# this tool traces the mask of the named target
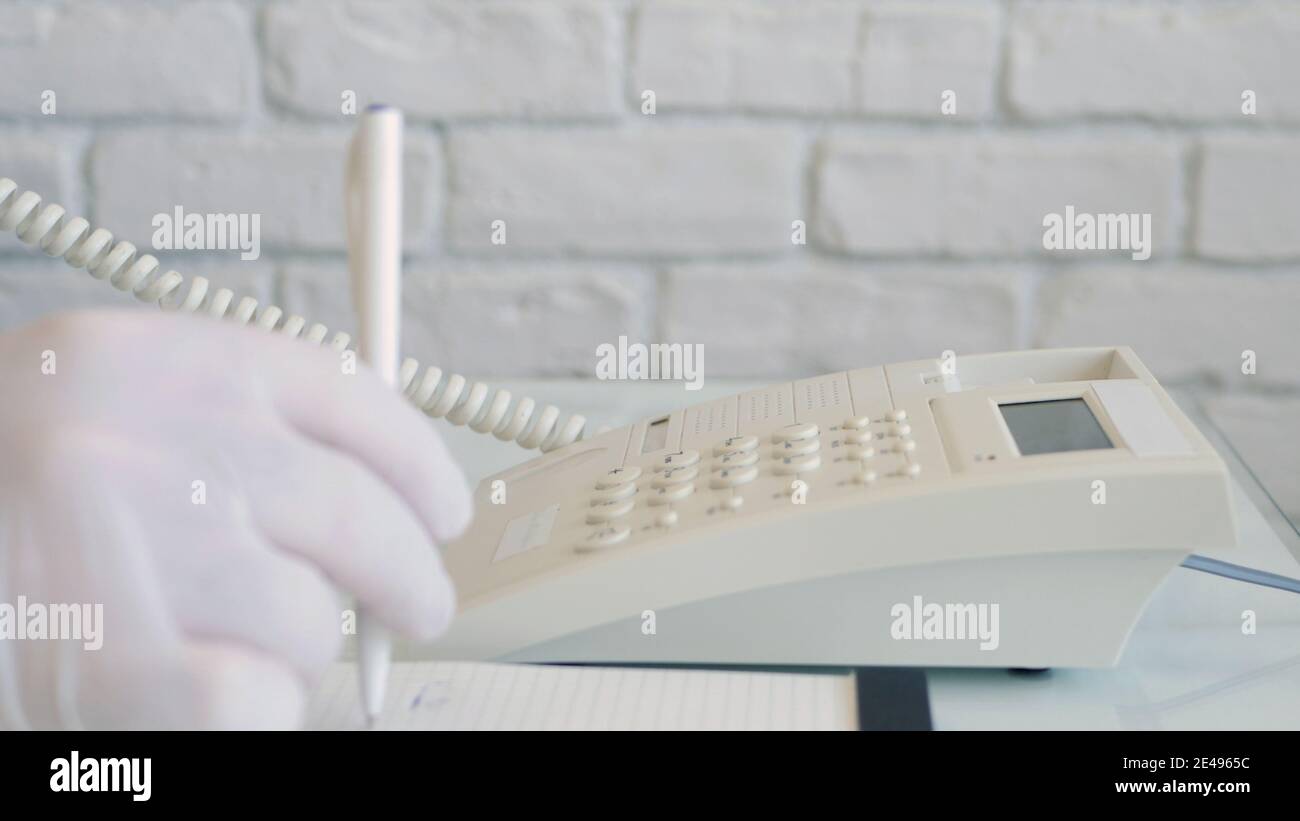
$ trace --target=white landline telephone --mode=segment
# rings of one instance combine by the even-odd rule
[[[445,558],[461,598],[461,613],[435,651],[446,658],[491,657],[514,660],[822,664],[883,664],[1036,667],[1112,665],[1156,585],[1193,551],[1236,545],[1226,466],[1129,348],[1045,350],[964,356],[950,375],[936,359],[867,368],[785,383],[690,407],[578,442],[484,480],[477,492],[477,516],[466,536],[448,547]],[[900,607],[927,603],[970,616],[970,607],[998,605],[998,641],[900,639],[891,631]],[[492,505],[490,495],[504,487],[508,504]],[[641,628],[653,617],[653,635]]]
[[[476,493],[477,519],[444,556],[460,596],[460,612],[433,654],[458,659],[806,664],[884,664],[1033,667],[1114,665],[1148,597],[1164,577],[1194,551],[1236,545],[1226,466],[1131,350],[1119,346],[961,356],[953,373],[934,359],[860,369],[786,383],[694,406],[582,440],[585,420],[509,395],[431,366],[418,381],[419,364],[407,359],[400,374],[403,391],[427,414],[544,451],[537,459],[484,480]],[[184,277],[80,218],[64,220],[64,209],[0,177],[0,228],[148,302],[228,318],[321,344],[328,330],[245,299],[192,277],[182,299]],[[998,606],[998,641],[899,639],[890,631],[899,607],[938,605],[957,630],[978,607]],[[503,488],[508,503],[492,504],[493,491]],[[346,348],[348,335],[336,333],[330,344]]]

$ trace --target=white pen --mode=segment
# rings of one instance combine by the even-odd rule
[[[400,336],[402,218],[402,145],[403,115],[398,109],[374,104],[364,111],[350,147],[346,191],[349,263],[353,300],[358,317],[358,353],[388,384],[396,387],[398,379]],[[391,658],[391,639],[386,628],[359,609],[357,619],[361,700],[368,726],[372,726],[382,711]]]

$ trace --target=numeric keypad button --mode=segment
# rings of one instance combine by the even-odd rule
[[[758,446],[759,442],[758,438],[752,435],[737,435],[725,439],[718,445],[714,449],[714,455],[717,456],[725,454],[729,452],[738,451],[742,452],[755,450]]]
[[[660,506],[683,500],[690,496],[695,490],[694,484],[690,482],[684,482],[655,490],[650,493],[648,501],[651,506]]]
[[[715,464],[720,467],[744,467],[758,463],[759,458],[759,454],[754,451],[731,451],[720,456],[715,460]]]
[[[797,423],[782,427],[773,433],[773,442],[778,444],[790,441],[801,440],[816,437],[819,433],[819,426],[814,423]]]
[[[847,448],[846,454],[848,459],[858,461],[862,461],[875,457],[875,449],[867,445],[854,445]]]
[[[655,464],[655,471],[660,472],[673,468],[689,466],[697,464],[700,460],[700,455],[697,451],[691,450],[682,451],[668,454],[658,459]]]
[[[755,480],[759,472],[757,466],[738,468],[725,468],[714,471],[710,478],[710,487],[715,489],[732,488],[746,484]]]
[[[593,504],[623,500],[632,497],[636,492],[636,485],[631,482],[618,485],[604,489],[593,491],[591,498]]]
[[[596,482],[596,489],[600,490],[612,488],[629,482],[633,482],[641,476],[642,472],[640,468],[635,466],[626,466],[611,469]]]
[[[631,528],[624,526],[607,526],[591,532],[578,545],[578,549],[584,552],[598,550],[619,544],[627,540],[631,533]]]
[[[807,455],[820,450],[820,440],[816,437],[806,439],[785,441],[774,448],[774,455],[779,458]]]
[[[774,471],[777,475],[792,475],[798,473],[816,471],[821,465],[821,458],[819,452],[806,455],[782,459],[775,464]]]
[[[631,512],[635,504],[632,499],[601,502],[592,505],[588,510],[587,519],[587,524],[597,524],[611,521],[624,516]]]
[[[699,468],[695,465],[687,465],[669,468],[656,475],[652,481],[651,486],[656,489],[694,480],[699,475]]]

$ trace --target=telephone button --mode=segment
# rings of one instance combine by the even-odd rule
[[[774,455],[778,458],[801,456],[817,452],[820,448],[820,439],[814,438],[786,441],[775,448]]]
[[[716,464],[722,467],[730,467],[734,468],[745,467],[755,464],[759,458],[758,452],[750,451],[732,451],[723,454],[716,459]]]
[[[663,488],[683,482],[693,481],[699,475],[699,468],[694,465],[686,465],[670,468],[655,476],[651,483],[653,488]]]
[[[800,440],[816,437],[820,431],[816,423],[796,423],[779,428],[773,435],[773,441],[778,444],[789,441]]]
[[[641,476],[642,472],[640,468],[635,466],[626,466],[612,469],[596,482],[596,488],[602,490],[616,487],[625,483],[633,482]]]
[[[610,488],[595,491],[591,497],[593,504],[597,503],[617,501],[630,498],[636,493],[636,485],[630,481]]]
[[[628,514],[634,508],[635,502],[630,500],[618,500],[596,503],[588,510],[587,524],[597,524],[614,520]]]
[[[735,468],[724,468],[714,471],[710,479],[710,487],[717,489],[737,487],[753,481],[758,477],[758,468],[754,466]]]
[[[689,466],[697,464],[700,460],[700,454],[696,451],[690,450],[667,454],[655,462],[655,471],[663,471],[671,468]]]
[[[785,458],[777,462],[774,471],[777,475],[789,475],[817,470],[821,465],[820,453],[813,453],[807,455]]]
[[[655,524],[661,528],[669,528],[677,524],[679,517],[678,512],[671,510],[666,510],[659,514],[655,519]]]
[[[908,417],[907,412],[902,409],[896,409],[888,412],[885,417],[888,421],[895,422],[904,422]]]
[[[875,482],[878,477],[876,472],[872,470],[863,470],[854,474],[853,479],[854,483],[867,485]]]
[[[714,448],[714,456],[720,456],[732,452],[738,451],[743,452],[753,451],[758,447],[759,441],[757,437],[750,435],[738,435],[727,438]]]
[[[847,458],[851,460],[861,461],[874,457],[875,453],[875,449],[871,446],[859,445],[852,445],[847,450]]]
[[[921,472],[921,465],[917,463],[908,463],[900,472],[905,476],[912,478],[916,478]]]
[[[658,489],[649,496],[649,504],[653,506],[659,506],[682,500],[690,496],[694,491],[694,484],[689,481]]]
[[[870,431],[854,431],[845,435],[844,440],[846,443],[851,445],[868,443],[874,440],[875,434]]]
[[[625,526],[607,526],[591,533],[578,545],[578,549],[584,551],[597,550],[619,544],[627,539],[631,532],[630,528]]]
[[[867,428],[871,422],[870,416],[861,415],[850,418],[841,423],[841,428],[848,430],[863,430]]]

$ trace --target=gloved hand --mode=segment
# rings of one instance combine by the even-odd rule
[[[24,621],[28,635],[41,633],[32,616],[36,607],[74,632],[69,605],[82,605],[81,640],[0,639],[0,725],[11,727],[293,727],[300,721],[308,686],[340,650],[345,624],[340,592],[350,593],[380,622],[420,641],[444,631],[454,610],[454,594],[435,546],[463,532],[471,515],[471,499],[462,475],[428,421],[366,367],[345,368],[340,353],[209,319],[148,313],[90,312],[60,315],[0,336],[0,636],[6,636],[5,615]]]

